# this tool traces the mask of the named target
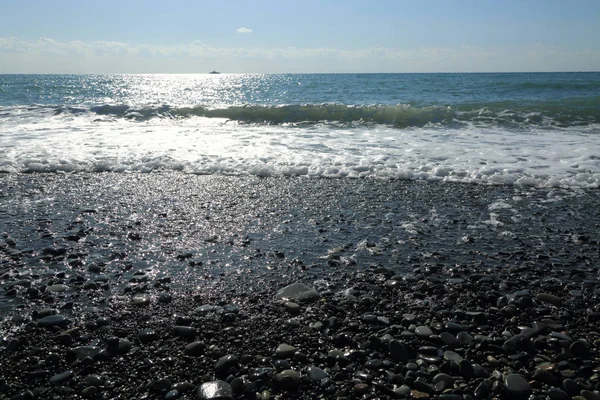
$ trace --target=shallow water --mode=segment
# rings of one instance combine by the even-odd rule
[[[215,277],[220,277],[252,286],[269,280],[285,281],[306,273],[316,278],[330,274],[333,270],[354,271],[378,264],[402,273],[410,273],[414,266],[436,265],[505,268],[522,265],[565,270],[593,267],[599,263],[598,242],[599,201],[593,190],[547,189],[397,181],[199,176],[180,174],[110,174],[47,175],[2,175],[3,188],[0,193],[0,220],[4,237],[1,249],[1,285],[6,293],[17,280],[27,279],[36,285],[58,283],[81,285],[89,281],[110,282],[112,294],[122,293],[125,288],[149,290],[152,282],[169,276],[171,288],[209,290]],[[19,299],[1,295],[0,302],[6,306],[17,303]],[[134,275],[142,270],[142,280]]]

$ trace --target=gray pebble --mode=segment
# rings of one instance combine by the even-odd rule
[[[197,396],[198,394],[199,399],[208,400],[226,400],[233,399],[233,392],[231,386],[226,382],[221,380],[213,381],[202,383],[198,389]]]
[[[504,381],[507,389],[512,393],[518,395],[522,395],[529,394],[532,390],[531,386],[524,377],[519,374],[513,374],[515,373],[507,375]]]
[[[308,286],[302,283],[294,283],[281,289],[276,293],[275,298],[277,299],[296,302],[303,303],[313,302],[319,299],[320,297],[319,293],[315,289]]]
[[[45,317],[44,317],[38,321],[38,325],[44,327],[48,327],[63,326],[67,325],[69,321],[64,315],[57,314],[55,315],[49,315]]]
[[[69,370],[55,375],[50,378],[49,381],[51,384],[60,385],[65,382],[72,378],[74,375],[73,371]]]

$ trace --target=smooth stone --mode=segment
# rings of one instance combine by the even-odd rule
[[[557,307],[563,306],[562,305],[562,300],[560,297],[547,293],[540,293],[536,295],[537,299],[543,302],[551,304]]]
[[[275,356],[278,358],[289,358],[293,356],[294,354],[298,349],[296,347],[283,343],[285,344],[280,344],[277,348],[275,352]]]
[[[281,300],[297,302],[314,302],[320,298],[320,294],[313,288],[306,285],[302,283],[294,283],[281,289],[276,293],[275,298]]]
[[[513,374],[515,373],[507,375],[504,381],[506,387],[511,393],[518,394],[526,394],[530,393],[532,389],[531,386],[524,377],[519,374]]]
[[[204,305],[202,305],[194,309],[194,313],[197,314],[201,314],[199,315],[205,314],[214,310],[215,310],[216,307],[212,305],[206,304]]]
[[[151,328],[144,328],[146,329],[142,329],[138,334],[138,337],[142,343],[148,343],[153,342],[159,339],[159,336],[155,330]]]
[[[404,384],[399,387],[395,389],[394,388],[394,393],[395,393],[397,397],[402,398],[408,397],[410,395],[411,389],[408,385]]]
[[[600,394],[597,392],[589,390],[581,390],[580,395],[586,399],[587,400],[600,400]]]
[[[456,337],[459,343],[465,345],[467,345],[473,342],[474,338],[471,334],[465,331],[462,331],[458,333]]]
[[[569,400],[572,398],[567,393],[560,389],[555,387],[553,387],[548,390],[548,397],[552,400]]]
[[[158,297],[158,302],[162,304],[167,304],[172,302],[172,296],[170,293],[166,293],[162,292],[164,293],[160,293]]]
[[[100,387],[104,385],[105,383],[103,379],[98,375],[87,375],[84,380],[84,384],[87,386],[95,386]]]
[[[441,341],[447,346],[453,347],[457,347],[460,343],[455,336],[447,332],[441,332],[439,336]]]
[[[407,350],[403,343],[395,339],[389,341],[388,345],[388,349],[391,359],[397,362],[408,362],[409,358]]]
[[[490,390],[490,385],[487,381],[483,380],[475,389],[474,394],[476,398],[480,399],[487,398]]]
[[[197,329],[193,327],[180,325],[176,325],[173,329],[175,335],[188,338],[192,338],[196,337],[198,333]]]
[[[467,329],[467,327],[452,321],[448,321],[445,325],[446,329],[449,331],[459,333],[457,332],[466,331]]]
[[[136,306],[145,306],[149,305],[151,301],[151,297],[147,294],[139,294],[132,297],[131,305]]]
[[[443,352],[443,358],[448,361],[454,361],[458,363],[460,363],[463,359],[464,358],[457,353],[453,351],[448,351],[450,350]]]
[[[49,382],[56,385],[59,385],[67,381],[73,377],[74,375],[73,371],[69,370],[64,372],[57,374],[53,376],[49,379]]]
[[[206,347],[205,343],[204,343],[200,341],[195,341],[185,346],[184,351],[185,354],[189,356],[193,356],[195,357],[204,354],[205,349]]]
[[[39,320],[38,323],[39,326],[46,327],[63,326],[67,324],[68,324],[68,320],[64,315],[56,314],[54,315],[49,315]]]
[[[284,305],[285,309],[291,314],[293,315],[297,315],[300,314],[301,310],[301,308],[299,304],[293,302],[287,301],[289,302],[285,302]]]
[[[580,340],[577,340],[572,343],[569,347],[569,351],[576,357],[581,358],[587,358],[591,355],[589,346],[584,342]]]
[[[432,382],[435,384],[442,382],[444,385],[444,389],[452,387],[454,383],[454,378],[451,376],[445,373],[438,373],[433,377]]]
[[[91,398],[89,399],[96,397],[98,393],[98,387],[94,386],[87,386],[81,391],[81,395],[85,398]]]
[[[171,391],[167,392],[164,398],[166,400],[174,400],[180,398],[181,394],[179,391],[175,390],[169,390]]]
[[[416,326],[415,333],[416,335],[421,338],[429,338],[433,333],[431,329],[429,327],[425,326],[418,326],[417,328]]]
[[[46,287],[46,290],[50,292],[56,293],[65,292],[69,290],[69,286],[62,284],[53,284],[55,285],[50,285]]]
[[[300,382],[300,374],[294,370],[289,369],[281,372],[276,376],[276,380],[280,388],[287,390],[295,390],[298,386]]]
[[[221,376],[227,374],[230,368],[235,367],[239,364],[239,359],[235,355],[226,355],[220,358],[216,363],[214,368],[217,375]]]
[[[66,356],[67,360],[81,360],[87,357],[93,358],[102,351],[101,347],[97,346],[79,346],[74,348],[73,348],[68,351]]]
[[[193,383],[185,381],[181,382],[178,382],[172,385],[171,389],[179,391],[180,393],[184,393],[192,391],[195,387]]]
[[[329,375],[327,372],[320,368],[315,366],[312,366],[308,368],[307,373],[310,379],[316,382],[320,382],[323,379],[329,377]]]
[[[207,400],[226,400],[233,399],[233,391],[231,387],[226,381],[219,380],[202,383],[198,389],[197,395],[200,399]]]

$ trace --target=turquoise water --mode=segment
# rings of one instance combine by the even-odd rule
[[[309,176],[444,180],[484,183],[596,187],[599,181],[600,73],[499,73],[495,74],[319,74],[123,75],[0,75],[0,170],[7,172],[148,171],[169,170],[206,174],[304,175]]]

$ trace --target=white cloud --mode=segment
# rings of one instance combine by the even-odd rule
[[[237,33],[247,34],[245,33],[252,33],[253,31],[251,29],[243,27],[241,27],[236,30]]]
[[[238,47],[224,48],[211,46],[198,41],[170,46],[150,44],[130,44],[122,42],[96,41],[59,41],[45,37],[32,41],[22,40],[16,37],[0,37],[0,73],[195,73],[216,68],[224,72],[434,72],[538,71],[600,70],[600,51],[596,49],[575,51],[541,45],[506,49],[480,48],[465,46],[453,48],[414,48],[396,49],[377,46],[352,50],[323,47],[302,48],[293,46],[276,48],[258,47]]]

